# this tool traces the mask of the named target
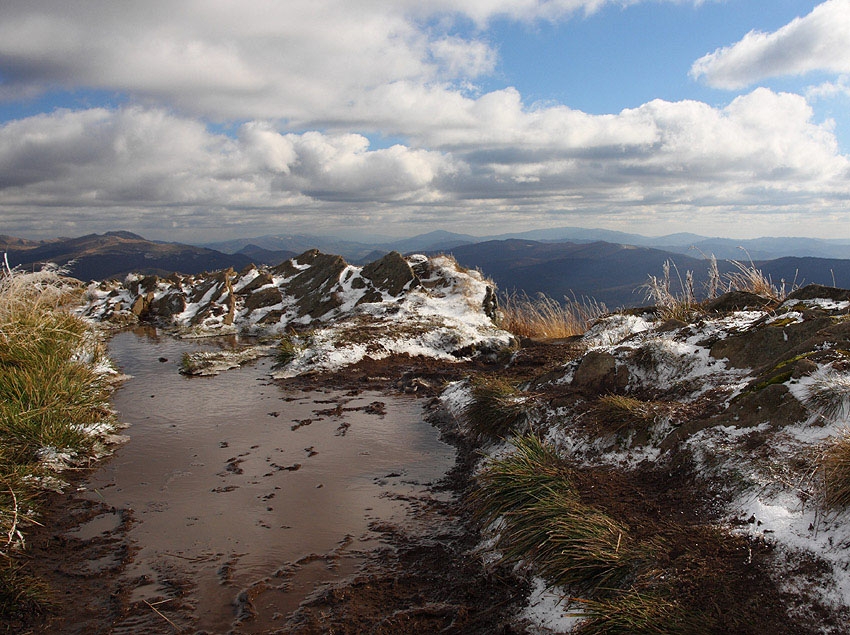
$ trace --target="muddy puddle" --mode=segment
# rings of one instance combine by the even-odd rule
[[[366,553],[381,546],[381,526],[414,523],[418,499],[441,496],[428,489],[453,465],[455,450],[439,440],[437,431],[422,420],[421,404],[416,399],[373,393],[354,394],[337,391],[290,391],[268,381],[272,360],[267,358],[214,377],[183,377],[177,372],[182,353],[233,345],[225,340],[180,341],[148,329],[117,334],[110,342],[109,355],[130,379],[119,388],[112,400],[131,440],[85,482],[86,496],[119,510],[132,510],[129,533],[131,560],[122,575],[131,582],[131,603],[148,604],[167,633],[169,619],[182,628],[211,632],[265,633],[278,630],[303,599],[322,585],[356,572]],[[74,530],[76,538],[87,540],[110,534],[123,525],[124,513],[103,513]],[[113,632],[135,632],[129,622]]]

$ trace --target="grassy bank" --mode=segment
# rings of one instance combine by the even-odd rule
[[[63,466],[84,464],[95,452],[99,437],[113,428],[114,419],[108,405],[109,383],[104,364],[102,344],[91,326],[66,310],[82,290],[53,269],[35,273],[6,272],[0,275],[0,617],[4,623],[17,616],[40,612],[49,606],[49,591],[26,572],[26,532],[37,522],[44,487]]]

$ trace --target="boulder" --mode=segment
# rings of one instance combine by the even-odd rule
[[[152,301],[148,309],[148,313],[153,316],[160,317],[170,317],[173,315],[178,314],[184,311],[186,307],[186,303],[184,295],[178,291],[173,291],[163,295],[159,298]]]
[[[765,325],[715,342],[710,349],[711,356],[717,359],[728,359],[731,366],[738,368],[757,368],[788,357],[790,352],[823,329],[832,325],[832,321],[827,317],[805,319],[803,322],[778,326]]]
[[[770,304],[772,300],[749,292],[736,290],[725,293],[707,303],[704,308],[709,312],[728,312],[749,309],[761,309]]]
[[[572,386],[595,392],[609,392],[623,389],[628,383],[628,369],[624,366],[618,369],[615,358],[609,353],[601,351],[589,351],[582,359],[576,371],[572,381]]]
[[[807,300],[821,298],[837,301],[850,301],[850,290],[840,289],[840,288],[824,286],[816,284],[810,284],[794,291],[787,296],[786,300]]]
[[[396,251],[392,251],[380,259],[364,266],[361,272],[361,277],[370,280],[375,288],[396,297],[406,290],[419,286],[419,280],[405,259]]]

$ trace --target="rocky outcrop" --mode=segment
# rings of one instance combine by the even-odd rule
[[[408,353],[433,350],[438,355],[461,357],[493,350],[507,343],[511,338],[492,323],[496,305],[494,288],[478,273],[461,270],[450,258],[405,257],[394,251],[361,268],[347,264],[341,257],[309,250],[272,268],[249,266],[236,273],[231,269],[193,276],[175,274],[165,277],[129,275],[122,283],[106,282],[88,288],[92,299],[83,310],[85,316],[118,324],[137,319],[180,330],[186,335],[206,335],[240,330],[269,333],[340,325],[335,334],[346,341],[336,347],[357,346],[360,355],[365,343],[371,353],[389,350]]]

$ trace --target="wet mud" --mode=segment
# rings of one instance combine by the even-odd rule
[[[177,372],[182,353],[240,345],[236,340],[176,340],[146,328],[113,336],[109,355],[130,378],[115,394],[113,401],[130,441],[93,472],[77,480],[71,491],[54,498],[51,527],[35,533],[30,546],[34,561],[53,588],[67,591],[57,597],[57,612],[33,632],[66,633],[514,632],[507,619],[522,595],[510,573],[494,568],[485,570],[473,552],[478,539],[455,495],[467,483],[469,448],[459,453],[427,418],[427,400],[408,393],[429,393],[438,383],[438,368],[419,383],[374,375],[352,388],[352,375],[287,383],[268,380],[273,360],[265,358],[214,377],[185,378]]]

